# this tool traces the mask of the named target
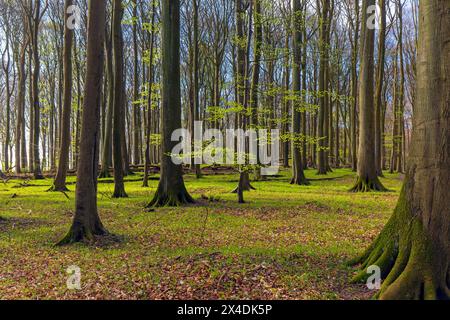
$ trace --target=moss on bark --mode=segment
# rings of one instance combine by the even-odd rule
[[[404,188],[394,214],[380,235],[363,255],[350,262],[351,265],[358,265],[360,270],[353,278],[352,282],[366,282],[370,275],[366,271],[368,267],[376,265],[380,268],[383,281],[381,288],[374,298],[385,300],[435,300],[439,299],[446,300],[450,299],[450,292],[448,280],[449,271],[442,273],[436,273],[433,263],[433,255],[442,254],[434,250],[424,231],[424,227],[420,219],[413,214],[406,196],[406,192]]]

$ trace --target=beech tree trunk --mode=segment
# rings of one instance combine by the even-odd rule
[[[80,145],[80,152],[77,175],[76,200],[76,209],[71,229],[65,238],[60,241],[59,245],[69,244],[86,240],[91,241],[97,236],[103,236],[108,234],[102,223],[98,214],[97,203],[97,184],[99,149],[100,127],[100,111],[104,61],[104,39],[105,17],[105,1],[89,0],[89,6],[87,52],[87,63],[82,122]]]
[[[292,70],[292,89],[293,93],[296,97],[292,105],[292,122],[293,136],[294,136],[292,144],[293,162],[293,176],[291,180],[291,184],[302,185],[308,185],[309,183],[305,176],[301,151],[305,137],[302,134],[301,126],[302,122],[302,103],[304,100],[301,85],[301,74],[302,54],[301,50],[302,46],[302,42],[303,10],[301,0],[293,0],[293,17],[292,21],[293,35],[293,44],[294,58]]]
[[[405,183],[396,209],[393,216],[378,238],[365,254],[355,261],[362,263],[363,269],[371,265],[376,265],[381,268],[384,281],[377,297],[384,299],[450,299],[450,216],[448,212],[450,205],[448,190],[450,183],[450,81],[449,76],[450,70],[450,2],[441,0],[420,1],[420,20],[418,48],[417,93],[413,124],[412,143],[408,161]],[[364,269],[354,280],[366,279],[367,275]]]
[[[359,97],[360,115],[359,113],[360,132],[358,162],[358,177],[354,186],[350,191],[357,192],[382,191],[387,191],[380,181],[376,170],[374,149],[375,145],[374,141],[375,135],[374,84],[374,57],[375,29],[368,26],[369,16],[367,7],[375,5],[375,0],[364,0],[362,8],[363,12],[361,39],[361,59],[359,83]]]
[[[114,173],[114,181],[115,187],[113,195],[113,198],[123,198],[128,196],[125,191],[124,178],[124,169],[123,154],[124,150],[123,146],[125,131],[123,123],[125,118],[124,111],[125,104],[124,75],[123,48],[122,20],[123,14],[122,0],[113,0],[113,16],[112,27],[114,82],[113,113],[113,151]]]
[[[383,143],[382,134],[383,132],[382,121],[383,91],[384,74],[385,60],[385,55],[386,47],[385,49],[386,31],[386,0],[377,0],[379,1],[381,20],[379,33],[378,54],[377,77],[375,97],[375,164],[378,177],[379,176],[383,176],[382,165],[382,151]]]
[[[173,132],[181,127],[181,99],[180,76],[180,0],[162,0],[162,10],[161,14],[162,28],[161,57],[162,55],[162,88],[161,129],[162,138],[161,171],[161,175],[158,189],[152,201],[150,202],[149,207],[158,206],[178,206],[183,204],[194,203],[194,201],[187,191],[184,183],[182,166],[174,163],[171,158],[171,153],[177,142],[171,141],[171,136]]]
[[[112,134],[113,120],[114,98],[114,77],[113,66],[112,43],[112,34],[109,30],[108,26],[106,26],[105,31],[105,44],[106,64],[107,92],[107,104],[106,111],[105,128],[104,132],[102,148],[101,171],[99,177],[102,178],[106,178],[110,177],[109,169],[111,164],[112,154]]]
[[[72,56],[73,30],[69,29],[66,24],[64,35],[63,63],[64,75],[64,85],[63,104],[61,130],[61,135],[58,170],[56,176],[53,187],[52,186],[53,191],[67,191],[66,182],[66,178],[68,167],[69,155],[71,139],[70,134],[70,122],[72,98]],[[66,0],[65,7],[66,16],[65,20],[66,22],[69,17],[67,10],[73,4],[73,0]]]

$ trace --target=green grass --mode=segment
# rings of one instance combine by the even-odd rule
[[[231,299],[240,298],[263,299],[364,299],[372,295],[362,286],[348,283],[353,271],[345,265],[345,261],[363,251],[381,230],[394,209],[402,183],[397,175],[387,175],[381,181],[392,191],[387,193],[354,194],[347,192],[356,178],[350,170],[340,169],[325,177],[316,175],[312,169],[306,173],[312,184],[306,187],[292,186],[288,183],[290,173],[283,171],[280,177],[253,183],[257,190],[245,194],[246,204],[238,206],[236,196],[230,193],[238,181],[238,175],[206,176],[197,181],[192,175],[185,178],[188,189],[199,202],[196,206],[159,209],[150,213],[143,209],[156,190],[157,179],[152,180],[150,188],[142,188],[137,176],[127,177],[126,189],[130,199],[110,199],[114,186],[106,179],[99,184],[99,206],[102,220],[108,231],[123,237],[123,242],[116,244],[79,245],[58,248],[53,245],[66,234],[70,225],[74,207],[74,178],[69,178],[69,200],[64,194],[46,192],[53,181],[10,181],[0,186],[0,298],[51,299],[82,299],[86,298],[121,299]],[[82,274],[82,291],[69,291],[66,286],[66,269],[72,265],[80,266]],[[204,196],[215,198],[218,202],[202,200]]]

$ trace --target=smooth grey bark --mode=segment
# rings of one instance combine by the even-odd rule
[[[162,66],[162,97],[161,120],[161,132],[162,136],[161,145],[161,175],[158,188],[154,197],[147,207],[162,206],[177,206],[194,202],[193,198],[189,195],[184,183],[182,166],[175,164],[172,160],[171,155],[173,148],[178,144],[170,139],[173,132],[181,127],[181,104],[180,69],[180,0],[162,0],[162,10],[161,14],[162,28],[161,32],[162,36],[161,46]]]
[[[59,246],[83,241],[87,240],[90,241],[99,236],[104,236],[108,234],[102,223],[98,214],[97,201],[97,186],[100,128],[100,111],[102,90],[104,61],[104,40],[105,18],[105,9],[106,1],[89,0],[89,6],[87,52],[87,57],[86,78],[84,92],[84,105],[83,109],[79,159],[77,175],[76,200],[76,209],[72,225],[69,232],[64,239],[59,242]]]
[[[58,168],[53,187],[52,188],[53,191],[67,191],[66,183],[66,179],[68,168],[70,146],[71,140],[70,133],[71,129],[70,122],[72,98],[72,87],[73,83],[72,68],[72,57],[73,31],[65,25],[64,32],[63,66],[64,80],[63,106],[61,120],[62,120],[61,127],[61,137],[59,155],[59,161]],[[66,0],[65,3],[65,22],[69,17],[66,10],[73,4],[73,0]]]

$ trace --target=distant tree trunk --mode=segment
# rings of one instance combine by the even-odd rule
[[[363,271],[355,277],[354,281],[365,280],[368,276],[365,268],[373,264],[381,268],[384,281],[377,297],[381,299],[419,300],[450,299],[450,224],[448,188],[450,184],[450,103],[450,41],[450,2],[439,0],[420,1],[420,32],[418,44],[418,62],[416,104],[413,119],[413,134],[404,186],[398,203],[393,215],[383,231],[368,250],[354,262],[362,264]]]
[[[15,148],[15,165],[16,173],[19,174],[26,168],[26,159],[24,162],[24,151],[26,156],[26,146],[24,149],[23,145],[25,140],[25,133],[24,129],[25,115],[24,113],[25,107],[26,75],[25,66],[26,52],[26,48],[28,45],[28,40],[26,40],[26,35],[24,35],[22,47],[20,53],[18,64],[18,94],[16,103],[17,115],[16,125]]]
[[[319,42],[320,51],[319,86],[319,101],[320,107],[318,125],[318,140],[319,138],[318,147],[318,174],[325,175],[328,173],[327,163],[328,133],[328,111],[327,107],[328,93],[327,91],[328,87],[328,80],[327,76],[329,65],[328,58],[327,35],[329,31],[329,24],[330,5],[329,1],[322,1],[320,21],[320,44]],[[320,5],[318,0],[319,8],[320,10]]]
[[[11,135],[11,101],[12,91],[10,77],[11,62],[10,45],[10,26],[8,21],[5,22],[6,26],[6,43],[3,55],[2,56],[2,65],[5,76],[6,99],[5,108],[5,130],[4,153],[4,167],[5,171],[9,171],[10,167],[10,161],[9,150]]]
[[[382,148],[383,144],[382,139],[382,131],[383,133],[382,123],[383,89],[385,56],[386,24],[386,4],[385,0],[377,0],[379,1],[381,20],[379,34],[378,52],[377,77],[375,97],[375,158],[376,162],[375,163],[376,169],[378,176],[383,176],[382,165]]]
[[[198,9],[200,0],[193,0],[193,5],[194,9],[193,18],[194,22],[193,41],[194,48],[193,67],[194,89],[193,87],[194,95],[194,100],[192,116],[194,121],[199,121],[200,119],[199,115],[200,103],[199,94],[200,90],[199,83],[199,67],[200,69],[199,60],[199,14]],[[196,177],[201,179],[201,169],[200,164],[194,164]]]
[[[89,0],[89,6],[87,52],[87,62],[82,125],[80,144],[80,153],[77,178],[76,199],[76,209],[71,229],[65,238],[59,242],[59,245],[69,244],[86,240],[92,240],[97,236],[103,236],[108,233],[101,223],[97,208],[97,184],[100,128],[100,110],[103,74],[104,51],[105,7],[106,1]]]
[[[107,96],[108,94],[107,105],[105,127],[102,146],[103,148],[102,152],[101,167],[100,178],[106,178],[110,177],[109,168],[111,164],[112,150],[112,130],[113,124],[114,102],[114,76],[113,65],[112,42],[112,33],[107,29],[110,29],[107,26],[105,29],[105,44],[107,80]]]
[[[305,176],[301,152],[303,138],[301,134],[302,114],[301,108],[303,108],[302,104],[303,98],[301,84],[301,73],[302,55],[301,51],[302,45],[302,40],[303,12],[301,0],[293,0],[293,18],[292,22],[293,34],[293,44],[294,58],[292,70],[292,89],[293,93],[296,97],[292,105],[292,128],[294,137],[292,145],[293,161],[293,176],[290,184],[303,185],[308,185],[309,183]]]
[[[34,172],[34,149],[33,145],[34,120],[33,122],[34,116],[34,110],[32,102],[33,100],[33,96],[31,88],[32,88],[32,58],[31,39],[28,48],[28,59],[27,63],[28,73],[28,100],[29,122],[29,130],[28,153],[28,172]]]
[[[250,91],[249,103],[249,107],[251,116],[251,126],[254,130],[258,131],[259,119],[258,114],[259,100],[258,96],[259,86],[259,81],[261,70],[261,62],[263,34],[262,25],[262,13],[260,0],[253,0],[253,5],[255,9],[253,28],[254,30],[254,39],[253,51],[254,57],[252,80]],[[261,180],[261,173],[260,168],[256,168],[255,171],[256,180]],[[259,157],[256,153],[256,162],[259,166]]]
[[[133,89],[133,98],[134,100],[132,104],[133,116],[133,163],[136,165],[140,164],[141,159],[140,158],[141,151],[140,150],[141,146],[140,141],[141,134],[140,125],[141,118],[140,109],[140,104],[135,103],[140,100],[139,95],[140,95],[139,72],[138,38],[137,29],[138,25],[137,16],[138,15],[137,11],[138,7],[137,4],[137,0],[133,0],[133,18],[137,21],[133,21],[132,35],[133,39],[134,63],[134,70],[133,74],[134,78]]]
[[[289,129],[289,121],[288,123],[290,104],[290,100],[288,99],[289,95],[290,76],[289,59],[289,55],[286,53],[289,52],[290,34],[289,27],[287,27],[286,30],[285,48],[286,52],[284,60],[283,81],[283,88],[284,92],[283,101],[282,124],[282,133],[284,137],[287,137]],[[290,151],[289,144],[289,139],[285,138],[283,142],[283,164],[284,168],[289,168],[289,157]]]
[[[33,145],[34,171],[33,171],[35,179],[44,179],[41,169],[39,143],[40,139],[40,111],[39,88],[40,64],[38,38],[39,28],[41,17],[41,2],[37,1],[35,5],[33,20],[31,28],[32,49],[33,65],[34,67],[32,77],[32,85],[31,92],[32,90],[33,120]]]
[[[247,87],[248,65],[249,45],[251,32],[251,28],[249,28],[249,35],[246,46],[242,43],[245,37],[244,34],[244,17],[245,11],[243,8],[243,4],[241,0],[235,0],[236,30],[236,34],[239,41],[237,48],[237,62],[236,60],[237,68],[236,67],[237,75],[237,91],[238,93],[236,101],[239,106],[243,110],[238,114],[239,120],[239,127],[245,131],[247,126],[247,118],[246,113],[248,104],[247,101]],[[241,167],[240,170],[240,175],[238,187],[232,192],[238,194],[238,203],[244,203],[244,191],[248,191],[255,188],[251,187],[248,169]],[[252,7],[252,3],[250,3],[250,11]]]
[[[144,170],[143,187],[148,187],[149,173],[151,161],[150,155],[151,149],[152,117],[153,106],[152,104],[153,94],[154,72],[153,65],[154,55],[155,33],[153,26],[155,25],[156,9],[156,1],[153,1],[152,10],[151,26],[152,26],[150,38],[150,64],[148,68],[148,77],[149,85],[148,89],[147,112],[147,123],[145,135],[146,137],[145,160]]]
[[[357,117],[358,95],[358,76],[357,72],[358,62],[358,48],[360,25],[360,10],[359,1],[354,1],[355,9],[355,18],[357,20],[353,22],[354,28],[354,34],[352,50],[352,85],[351,90],[352,92],[351,97],[352,95],[351,118],[351,144],[352,166],[352,170],[356,172],[358,163],[357,152],[358,137],[357,130]]]
[[[66,24],[64,35],[63,65],[64,73],[64,85],[63,104],[61,130],[61,135],[58,170],[56,176],[53,187],[53,191],[67,191],[66,182],[66,177],[68,168],[70,145],[71,141],[70,132],[70,122],[72,98],[72,86],[73,82],[72,71],[72,56],[73,30],[69,29]],[[66,20],[70,17],[67,13],[69,7],[73,5],[73,0],[66,0],[65,4]]]
[[[119,198],[128,197],[125,191],[124,180],[123,149],[123,142],[125,133],[123,124],[124,116],[125,99],[123,86],[124,84],[123,40],[122,27],[121,25],[123,14],[122,0],[113,0],[113,19],[112,23],[113,47],[114,87],[113,112],[113,151],[114,173],[114,181],[115,187],[113,195],[113,198]]]
[[[354,192],[386,191],[379,179],[376,171],[374,150],[375,146],[374,140],[375,136],[375,130],[374,126],[375,122],[374,97],[374,53],[375,31],[367,25],[369,20],[368,7],[375,5],[375,0],[363,0],[363,11],[362,28],[361,37],[362,53],[361,58],[359,92],[360,120],[360,133],[358,163],[358,177],[354,187],[350,190]]]
[[[398,147],[397,158],[398,156],[396,171],[400,173],[404,173],[404,160],[403,162],[404,152],[405,139],[404,132],[405,128],[404,123],[404,116],[405,94],[405,70],[404,61],[403,38],[403,6],[400,0],[398,0],[396,4],[399,24],[398,29],[398,33],[399,59],[400,57],[399,66],[400,76],[398,104],[399,109],[398,110]]]
[[[184,204],[193,203],[194,201],[187,191],[184,183],[183,174],[183,169],[181,165],[177,165],[172,161],[171,152],[177,143],[170,140],[173,132],[181,127],[181,99],[180,76],[180,0],[162,0],[162,7],[161,17],[162,25],[162,40],[161,44],[162,68],[162,91],[161,128],[162,138],[161,175],[159,185],[153,200],[150,202],[149,207],[158,206],[176,206]]]

